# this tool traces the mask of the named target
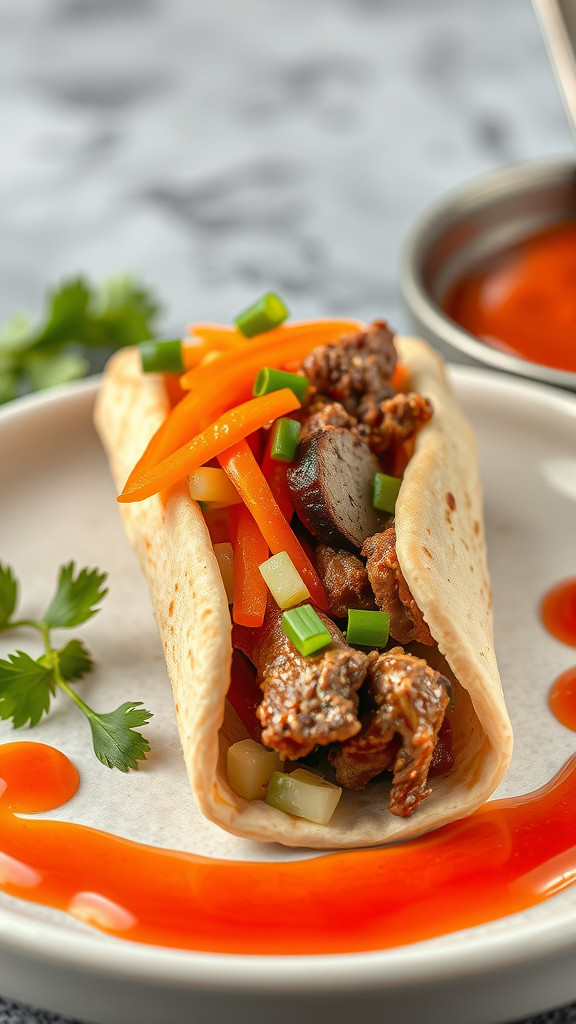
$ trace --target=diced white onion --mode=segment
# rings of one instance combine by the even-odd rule
[[[222,507],[240,503],[242,498],[223,469],[215,467],[201,467],[191,473],[188,477],[188,486],[190,495],[194,500],[209,503],[216,503]]]
[[[286,551],[282,551],[272,556],[258,567],[271,593],[279,607],[283,610],[296,606],[309,598],[310,593]]]
[[[272,774],[283,766],[278,753],[266,748],[252,739],[244,739],[230,746],[227,757],[227,772],[229,781],[234,790],[241,796],[249,800],[264,799],[266,794],[266,787]]]
[[[278,770],[272,775],[266,793],[266,802],[283,811],[325,826],[330,821],[342,794],[341,788],[304,769],[297,769],[289,775]]]

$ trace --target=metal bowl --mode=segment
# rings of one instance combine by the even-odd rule
[[[461,327],[442,310],[441,304],[450,285],[479,261],[551,225],[576,218],[576,161],[561,160],[515,164],[473,180],[439,200],[418,219],[406,239],[401,256],[400,283],[402,295],[416,332],[427,339],[450,360],[474,365],[481,364],[576,391],[576,373],[545,366],[499,351],[480,340]]]

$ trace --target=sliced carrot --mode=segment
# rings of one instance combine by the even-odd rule
[[[260,335],[256,336],[243,346],[222,354],[217,361],[217,372],[226,372],[228,366],[233,366],[240,370],[249,365],[251,371],[256,367],[256,372],[265,364],[278,369],[289,361],[301,360],[316,346],[338,341],[343,334],[364,329],[366,325],[360,321],[329,319],[297,322],[286,324]],[[201,392],[209,374],[201,372],[209,368],[205,367],[183,373],[180,383],[184,390],[193,389]],[[209,371],[215,372],[216,367],[210,366]]]
[[[285,550],[305,583],[314,602],[323,610],[327,610],[327,599],[322,585],[314,567],[286,520],[273,496],[271,490],[246,441],[240,441],[218,456],[219,462],[228,474],[252,514],[273,555]]]
[[[207,462],[270,421],[300,407],[299,401],[290,389],[282,389],[251,400],[229,411],[204,431],[187,442],[166,458],[141,470],[137,467],[131,474],[118,501],[123,502],[140,501],[173,485]]]
[[[343,333],[361,329],[366,325],[354,320],[330,320],[289,324],[258,336],[254,340],[235,351],[228,352],[192,372],[195,376],[194,391],[189,392],[173,409],[154,435],[133,470],[134,478],[143,475],[182,446],[211,423],[226,410],[250,398],[255,377],[264,364],[278,368],[288,361],[300,362],[317,345],[337,340]],[[282,346],[275,346],[273,356],[269,346],[275,345],[274,338],[282,340]],[[213,328],[219,331],[233,333],[233,328]]]
[[[182,348],[182,357],[186,371],[198,366],[207,356],[217,356],[222,352],[233,350],[246,345],[248,340],[238,331],[232,327],[198,323],[193,323],[188,326],[188,335],[183,339]]]
[[[178,375],[171,373],[167,373],[163,375],[165,388],[170,402],[171,407],[175,407],[183,398],[185,394],[182,390]]]
[[[237,624],[252,627],[262,626],[266,608],[268,590],[258,566],[269,558],[268,545],[248,508],[243,504],[229,508],[229,516],[230,538],[232,543],[234,574],[233,619]]]
[[[409,387],[410,370],[406,363],[398,362],[391,377],[391,384],[395,392],[408,392]]]

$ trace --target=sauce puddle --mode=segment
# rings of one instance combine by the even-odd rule
[[[450,317],[475,336],[493,347],[540,364],[574,372],[576,368],[576,349],[574,342],[576,327],[576,221],[555,225],[491,256],[454,283],[442,304]]]
[[[62,753],[42,744],[19,742],[0,745],[0,889],[14,897],[59,908],[106,932],[143,943],[229,954],[333,954],[385,949],[419,941],[497,919],[537,904],[576,881],[576,757],[545,787],[527,796],[491,802],[469,817],[409,843],[392,847],[335,853],[287,863],[227,861],[145,846],[85,826],[16,816],[60,806],[73,796],[79,783],[76,770]]]

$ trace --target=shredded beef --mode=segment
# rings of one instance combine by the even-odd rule
[[[392,333],[384,321],[376,321],[367,330],[343,337],[336,343],[317,347],[303,360],[302,369],[318,393],[342,404],[347,412],[355,414],[360,399],[367,394],[373,395],[379,401],[394,394],[390,380],[396,364],[397,356]]]
[[[433,411],[431,401],[417,393],[399,393],[390,398],[378,401],[369,393],[360,401],[357,413],[359,419],[358,430],[375,454],[381,455],[392,446],[412,438],[423,425],[431,419]]]
[[[357,419],[346,411],[343,405],[338,402],[330,401],[322,396],[317,396],[309,407],[303,419],[302,429],[299,436],[300,442],[319,430],[324,430],[330,427],[339,428],[345,427],[358,436],[357,425]]]
[[[311,383],[311,402],[304,414],[301,439],[317,430],[329,427],[345,427],[366,441],[374,454],[381,455],[398,444],[411,438],[432,416],[431,401],[416,393],[394,393],[391,383],[397,357],[392,334],[384,321],[375,321],[368,330],[341,338],[339,342],[317,347],[303,362],[302,371]]]
[[[360,558],[350,552],[343,550],[336,550],[326,545],[321,544],[316,547],[314,555],[315,565],[326,592],[329,604],[328,615],[337,618],[345,618],[349,609],[375,610],[376,606],[374,595],[366,569]]]
[[[430,631],[410,591],[399,565],[396,550],[396,533],[394,527],[390,527],[381,533],[377,533],[365,542],[362,549],[362,554],[366,559],[366,570],[379,608],[390,615],[390,634],[397,642],[405,644],[416,641],[428,645],[435,644]]]
[[[316,655],[305,657],[300,654],[282,631],[281,612],[270,600],[262,628],[256,629],[234,626],[233,642],[255,665],[263,695],[257,714],[263,727],[262,743],[277,750],[290,760],[306,756],[318,745],[325,745],[347,739],[360,730],[360,723],[357,716],[358,698],[356,692],[366,677],[369,662],[368,655],[348,646],[341,632],[328,617],[318,612],[331,634],[333,642]]]
[[[394,771],[389,805],[391,813],[407,818],[432,791],[426,783],[438,736],[450,698],[450,686],[447,680],[428,666],[424,660],[405,653],[400,646],[381,655],[372,655],[368,679],[363,691],[371,709],[362,717],[362,731],[331,752],[330,757],[339,783],[349,789],[360,790],[385,769]]]

